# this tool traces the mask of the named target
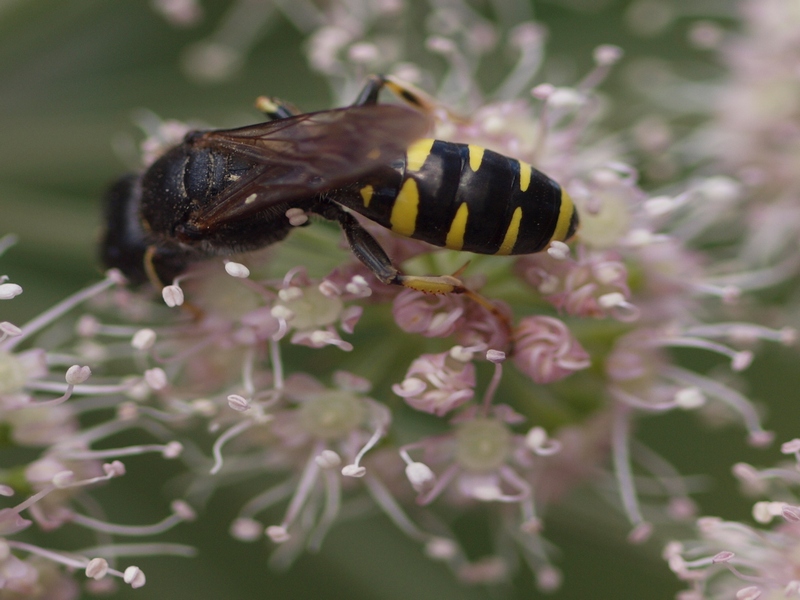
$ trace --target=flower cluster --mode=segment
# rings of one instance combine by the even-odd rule
[[[379,71],[427,89],[437,138],[484,147],[532,164],[558,181],[577,207],[582,225],[574,241],[552,241],[542,253],[518,257],[475,256],[465,268],[466,255],[394,236],[375,224],[363,223],[404,273],[457,274],[470,293],[435,296],[382,283],[330,236],[308,234],[308,215],[296,208],[285,214],[296,229],[278,249],[199,262],[161,290],[130,289],[116,272],[22,327],[0,322],[0,409],[15,445],[42,448],[41,456],[1,482],[0,493],[29,493],[28,500],[0,512],[6,523],[0,559],[18,577],[4,586],[30,595],[53,567],[38,558],[82,568],[92,580],[115,574],[137,588],[145,577],[135,566],[120,573],[112,563],[122,548],[108,541],[112,535],[151,535],[187,519],[218,489],[250,478],[262,488],[231,515],[230,535],[243,542],[262,540],[274,547],[271,564],[285,568],[304,550],[317,550],[342,515],[361,511],[365,501],[381,510],[433,560],[445,562],[464,583],[495,583],[507,580],[522,557],[542,590],[555,590],[562,581],[546,537],[546,511],[578,486],[593,487],[629,520],[628,541],[640,544],[661,526],[695,518],[690,486],[667,461],[634,437],[637,416],[683,409],[710,417],[726,414],[740,421],[752,446],[765,447],[773,438],[733,376],[748,369],[760,343],[794,344],[795,330],[763,319],[742,300],[744,294],[788,280],[796,271],[796,230],[786,225],[771,252],[754,255],[753,250],[794,198],[776,193],[773,216],[761,217],[748,198],[779,176],[767,173],[783,150],[755,165],[762,152],[730,157],[731,173],[673,181],[654,191],[645,190],[624,141],[599,129],[603,113],[616,107],[597,90],[624,53],[614,45],[597,47],[592,70],[571,87],[538,80],[546,40],[542,26],[524,18],[505,28],[459,0],[432,9],[423,28],[407,21],[401,0],[368,0],[362,3],[281,4],[281,10],[307,36],[310,67],[325,77],[340,105],[352,101],[366,73]],[[761,579],[736,597],[755,599],[763,588],[799,589],[790,554],[800,510],[780,494],[757,507],[757,520],[783,517],[790,525],[769,534],[733,522],[700,519],[700,541],[667,547],[671,569],[694,586],[689,598],[705,598],[721,569],[741,576],[733,552]],[[111,525],[92,515],[76,491],[125,474],[120,457],[149,452],[181,460],[187,471],[183,493],[164,522],[147,527]],[[194,78],[221,79],[237,69],[271,12],[242,1],[231,11],[253,10],[243,31],[223,28],[187,52],[185,65]],[[76,558],[16,540],[34,521],[44,530],[76,523],[97,530],[102,544]],[[452,521],[478,505],[498,523],[493,545],[476,555],[459,540]],[[180,123],[154,123],[142,152],[147,166],[186,130]],[[203,15],[199,2],[164,0],[153,4],[174,24],[191,25]],[[504,52],[516,57],[505,78],[488,94],[475,74]],[[117,449],[91,447],[122,430],[139,429],[156,442]],[[795,484],[790,470],[736,470],[754,484],[770,477]],[[318,251],[333,269],[297,259],[292,244]],[[189,554],[187,548],[149,543],[135,552]],[[73,322],[44,347],[37,345],[36,333]],[[23,290],[5,277],[0,282],[0,299],[12,299]],[[410,63],[403,40],[417,40],[426,54]],[[713,369],[694,368],[692,356],[708,352]],[[103,410],[108,420],[88,426],[82,415]],[[189,434],[193,427],[214,437],[205,448]],[[427,66],[425,56],[435,56],[445,72]],[[77,305],[88,305],[86,315],[72,318]],[[759,10],[779,11],[772,0]]]
[[[739,218],[729,231],[738,238],[739,252],[721,268],[716,283],[735,286],[736,292],[761,289],[778,284],[788,289],[795,288],[799,268],[798,251],[797,177],[798,99],[800,92],[793,56],[800,52],[800,37],[796,36],[799,14],[796,7],[779,1],[745,0],[738,5],[742,26],[738,34],[719,37],[717,44],[728,70],[711,122],[695,143],[724,171],[738,178],[737,194],[726,202]],[[697,520],[696,531],[666,545],[663,555],[672,570],[689,588],[678,596],[683,600],[735,598],[744,600],[797,597],[800,592],[797,560],[799,510],[797,499],[799,441],[794,439],[780,445],[782,453],[796,460],[761,470],[741,462],[731,468],[745,498],[757,498],[752,507],[752,521],[705,517]],[[794,331],[786,328],[771,332],[777,341],[793,342]],[[739,334],[741,340],[755,339],[756,333],[747,325]]]
[[[141,376],[96,378],[91,371],[108,360],[110,348],[89,341],[107,335],[115,338],[128,327],[101,326],[95,318],[87,315],[73,324],[74,333],[69,331],[67,313],[123,283],[121,274],[111,271],[105,279],[67,298],[21,327],[7,321],[0,323],[0,416],[12,446],[34,450],[36,458],[29,462],[19,461],[3,469],[0,494],[8,500],[21,493],[26,498],[0,510],[2,589],[23,597],[77,598],[80,594],[78,583],[56,569],[56,564],[85,571],[89,591],[98,592],[114,590],[113,575],[136,589],[145,585],[145,575],[137,566],[129,566],[122,571],[116,568],[120,556],[148,554],[194,555],[194,549],[180,545],[156,543],[120,544],[114,538],[120,536],[149,536],[163,532],[181,522],[194,520],[194,511],[184,501],[174,500],[171,515],[159,523],[142,526],[108,523],[103,517],[103,512],[89,494],[90,489],[127,473],[121,458],[155,452],[170,460],[180,456],[184,447],[167,430],[136,415],[124,401],[126,396],[135,397],[145,382]],[[83,549],[55,550],[26,542],[24,532],[36,524],[43,532],[77,526],[93,531],[97,544]],[[93,448],[122,431],[142,428],[163,442],[116,448]],[[11,300],[23,293],[22,287],[3,276],[0,288],[0,299]],[[80,427],[86,415],[110,412],[111,418],[89,427]],[[35,338],[44,330],[50,330],[50,345],[46,348],[36,345]],[[15,242],[10,235],[0,240],[0,253]]]
[[[745,463],[734,464],[733,472],[740,482],[744,495],[771,498],[755,502],[752,509],[752,517],[759,525],[755,526],[714,517],[704,517],[697,521],[697,538],[681,542],[673,541],[664,548],[664,557],[675,574],[691,588],[679,595],[682,600],[735,598],[745,600],[755,600],[768,597],[785,598],[797,597],[800,591],[796,550],[798,543],[800,511],[793,489],[799,484],[798,465],[800,461],[800,440],[795,439],[781,445],[782,454],[794,456],[794,464],[782,464],[772,468],[759,470]]]

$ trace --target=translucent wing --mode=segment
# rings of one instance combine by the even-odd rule
[[[300,199],[351,183],[361,176],[400,157],[412,142],[424,136],[430,125],[430,119],[421,112],[398,105],[365,105],[306,114],[236,129],[209,131],[194,140],[195,145],[211,148],[220,153],[233,153],[254,165],[242,178],[226,187],[213,202],[199,211],[191,220],[194,227],[203,229],[248,216],[278,203]]]

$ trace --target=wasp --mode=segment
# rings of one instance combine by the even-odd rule
[[[340,224],[353,253],[385,284],[399,285],[427,293],[469,293],[455,276],[407,276],[397,269],[380,245],[352,214],[357,213],[398,234],[447,248],[485,254],[512,255],[538,252],[554,241],[566,241],[575,233],[579,219],[571,198],[556,182],[526,163],[477,146],[424,138],[431,126],[434,101],[415,88],[389,77],[372,75],[352,106],[304,114],[287,104],[262,97],[260,106],[268,121],[235,129],[189,132],[181,143],[164,154],[141,173],[120,178],[106,194],[106,230],[100,246],[104,265],[118,268],[133,282],[168,283],[198,260],[254,250],[283,240],[295,226],[305,224],[308,215],[317,215]],[[386,86],[407,104],[378,104],[378,94]]]

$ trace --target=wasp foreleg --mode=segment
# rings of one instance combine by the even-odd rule
[[[255,108],[263,113],[269,120],[277,120],[298,115],[302,112],[292,104],[274,97],[260,96],[255,101]]]

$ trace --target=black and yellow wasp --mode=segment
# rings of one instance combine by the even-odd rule
[[[419,239],[441,247],[485,254],[527,254],[543,250],[553,241],[569,240],[578,226],[578,216],[571,199],[558,184],[528,164],[476,146],[423,138],[431,126],[432,101],[419,91],[390,77],[372,76],[352,107],[301,114],[288,105],[264,99],[261,106],[270,121],[235,129],[192,132],[140,174],[121,178],[106,194],[106,231],[100,248],[105,266],[118,268],[133,282],[168,283],[198,259],[255,250],[283,239],[293,227],[292,215],[316,214],[340,224],[354,254],[383,282],[431,293],[467,292],[458,279],[451,276],[407,276],[396,269],[382,248],[351,214],[356,212],[402,236]],[[376,103],[384,86],[396,93],[410,106]]]

